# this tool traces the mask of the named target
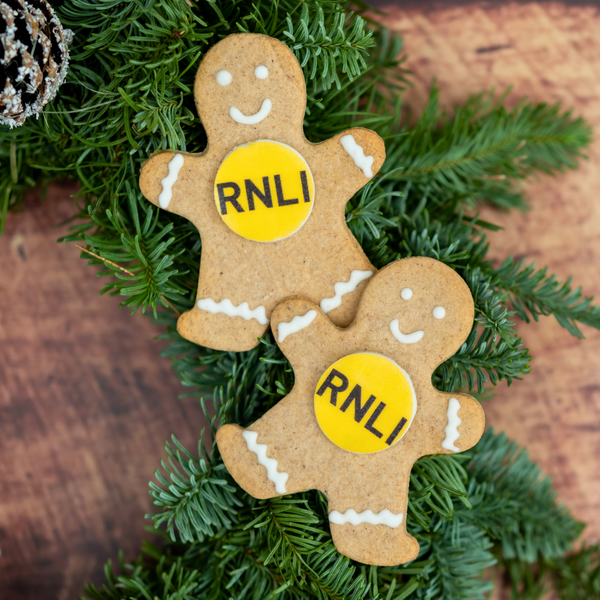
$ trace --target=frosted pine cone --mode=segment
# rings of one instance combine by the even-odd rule
[[[1,0],[0,6],[0,123],[12,126],[22,125],[26,118],[41,111],[45,105],[53,99],[66,74],[68,63],[68,45],[72,39],[72,32],[63,28],[50,5],[44,0]]]

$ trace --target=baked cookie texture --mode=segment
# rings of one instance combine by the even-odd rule
[[[313,489],[321,490],[328,498],[330,524],[334,543],[340,552],[359,562],[380,566],[406,563],[418,557],[419,545],[405,530],[409,480],[412,464],[423,455],[464,451],[472,447],[484,432],[484,413],[478,401],[466,394],[440,392],[432,386],[432,375],[436,367],[458,350],[470,332],[474,317],[474,303],[467,285],[455,271],[437,260],[423,257],[413,257],[397,261],[385,267],[370,279],[360,301],[356,317],[348,328],[342,329],[333,324],[315,303],[306,298],[292,297],[282,301],[272,313],[271,324],[275,338],[294,369],[295,383],[291,392],[261,418],[245,429],[233,424],[222,425],[217,433],[217,444],[228,470],[240,486],[254,497],[263,499]],[[320,426],[315,410],[319,389],[332,365],[344,357],[363,353],[379,355],[396,363],[412,384],[416,409],[412,421],[400,422],[403,437],[383,450],[369,453],[351,452],[332,442]],[[391,439],[394,435],[380,426],[386,408],[373,423],[373,415],[378,409],[377,400],[364,412],[369,390],[363,385],[362,405],[348,400],[350,387],[337,393],[338,428],[366,426],[369,421],[382,440]],[[380,389],[381,376],[376,373],[370,378],[374,389]],[[338,377],[332,384],[341,390],[344,384]],[[321,395],[328,400],[331,389]]]
[[[307,101],[303,71],[290,49],[278,40],[259,34],[233,34],[216,44],[204,57],[197,72],[194,89],[196,107],[209,139],[205,152],[197,154],[168,150],[154,154],[142,167],[139,184],[143,194],[152,203],[190,220],[199,230],[203,245],[196,305],[178,319],[178,332],[190,341],[218,350],[241,351],[252,349],[267,328],[272,311],[282,299],[296,294],[324,307],[330,319],[338,326],[347,326],[352,320],[368,278],[376,272],[345,223],[345,203],[377,173],[385,159],[385,146],[378,134],[358,126],[315,145],[304,137],[303,120]],[[236,182],[215,183],[226,158],[267,140],[278,152],[287,147],[305,163],[294,183],[303,192],[289,195],[290,176],[272,170],[269,160],[243,165],[256,174]],[[285,238],[267,242],[247,238],[235,232],[226,219],[264,216],[266,228],[269,216],[300,209],[303,202],[312,203],[310,214],[302,224]],[[281,169],[286,169],[285,158],[280,159]]]

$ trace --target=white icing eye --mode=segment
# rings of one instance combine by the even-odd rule
[[[255,76],[259,79],[266,79],[268,76],[268,70],[266,66],[262,65],[261,65],[257,67],[256,68],[254,72]]]
[[[441,319],[445,317],[446,313],[445,309],[441,306],[438,306],[433,309],[433,314],[434,318],[439,319]]]
[[[216,80],[218,84],[222,86],[226,86],[230,84],[231,83],[233,78],[232,77],[231,73],[226,70],[220,70],[216,75]]]
[[[413,293],[411,289],[409,288],[404,288],[401,292],[401,296],[403,299],[408,300],[412,298]]]

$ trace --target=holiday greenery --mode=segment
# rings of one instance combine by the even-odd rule
[[[573,336],[582,337],[581,324],[600,328],[600,309],[578,289],[525,262],[509,258],[497,267],[487,257],[486,232],[496,227],[477,218],[477,206],[484,201],[503,209],[526,208],[521,183],[537,173],[553,174],[576,166],[592,136],[588,124],[557,106],[522,102],[510,111],[491,92],[475,96],[450,112],[441,110],[435,86],[423,113],[412,120],[401,100],[411,75],[401,67],[401,41],[364,13],[350,14],[343,2],[328,0],[260,0],[254,4],[235,0],[66,0],[55,7],[62,24],[75,32],[69,74],[57,97],[38,120],[30,118],[18,130],[3,129],[0,150],[0,222],[19,204],[26,189],[65,176],[80,182],[78,222],[64,240],[86,245],[83,255],[107,277],[103,292],[122,296],[130,311],[147,310],[164,328],[168,356],[181,380],[201,402],[210,421],[211,441],[192,454],[175,439],[167,446],[168,460],[149,487],[157,511],[151,517],[166,539],[160,548],[145,543],[142,558],[121,566],[117,575],[108,564],[105,585],[87,589],[87,597],[100,599],[285,598],[384,599],[483,598],[491,588],[488,566],[500,565],[520,598],[538,598],[550,586],[565,600],[600,597],[600,555],[596,546],[568,555],[583,526],[555,501],[550,482],[514,442],[490,430],[470,453],[426,457],[414,464],[406,526],[421,544],[420,557],[408,565],[380,568],[356,564],[336,552],[329,535],[326,502],[316,491],[261,502],[240,491],[228,474],[212,441],[217,425],[232,421],[245,426],[258,418],[292,389],[294,374],[269,333],[253,351],[235,354],[198,347],[176,334],[175,317],[193,306],[202,243],[190,222],[149,205],[137,187],[140,165],[155,150],[170,148],[200,153],[207,139],[194,109],[192,91],[196,69],[204,53],[225,35],[241,31],[267,34],[288,43],[305,70],[309,97],[305,123],[305,135],[315,143],[356,123],[375,130],[386,140],[387,160],[379,175],[348,203],[347,223],[377,268],[401,257],[420,255],[439,259],[462,275],[472,291],[477,312],[472,332],[460,351],[436,370],[433,384],[444,391],[469,389],[485,400],[498,380],[510,383],[530,372],[530,355],[519,337],[515,322],[552,314]]]

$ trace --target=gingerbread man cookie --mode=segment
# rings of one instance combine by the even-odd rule
[[[263,499],[312,489],[322,490],[328,500],[332,538],[339,552],[357,561],[375,565],[396,565],[416,559],[420,546],[405,530],[410,471],[414,462],[423,455],[464,451],[479,441],[484,429],[484,413],[479,403],[468,394],[439,392],[431,385],[434,369],[458,350],[470,332],[475,309],[468,286],[451,268],[433,259],[415,256],[392,263],[371,278],[360,302],[355,320],[346,330],[334,326],[317,304],[300,297],[286,299],[274,310],[271,322],[275,338],[294,369],[295,383],[291,393],[245,430],[234,424],[223,425],[217,432],[217,443],[227,468],[239,485],[254,497]]]
[[[346,202],[378,172],[386,156],[383,142],[377,134],[364,128],[352,128],[316,145],[307,141],[303,134],[306,94],[304,75],[292,51],[278,40],[259,34],[234,34],[217,43],[202,60],[195,81],[194,93],[197,108],[208,137],[208,148],[201,154],[167,151],[156,154],[143,165],[139,183],[144,196],[154,204],[191,220],[198,229],[202,240],[202,256],[196,306],[181,316],[177,327],[182,336],[194,342],[215,349],[240,351],[251,349],[267,328],[272,310],[284,298],[298,294],[315,302],[340,327],[350,324],[367,281],[376,271],[347,227],[344,214]]]

